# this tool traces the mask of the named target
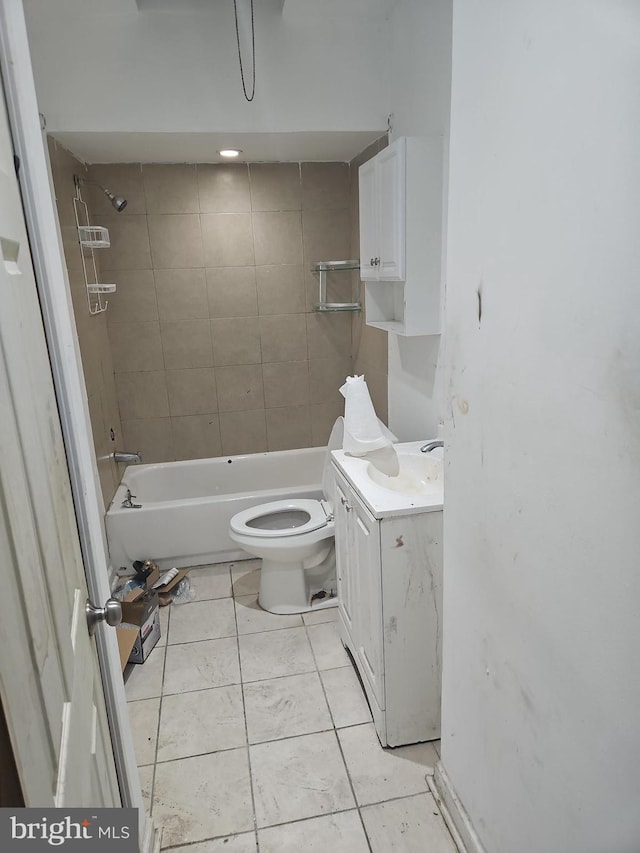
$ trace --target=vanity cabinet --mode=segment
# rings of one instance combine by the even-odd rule
[[[415,137],[400,137],[359,168],[359,205],[361,277],[366,287],[366,323],[389,332],[407,336],[439,334],[441,329],[440,298],[444,251],[443,231],[444,213],[444,142],[441,136],[431,138]]]
[[[368,699],[379,738],[383,746],[394,746],[436,739],[440,736],[442,571],[442,511],[413,512],[380,518],[374,517],[364,500],[334,460],[336,495],[334,508],[340,630],[343,643],[350,652]]]

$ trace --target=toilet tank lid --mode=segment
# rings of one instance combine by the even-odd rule
[[[322,487],[325,498],[333,508],[335,496],[335,483],[331,460],[331,451],[342,449],[344,430],[344,420],[341,415],[336,420],[333,426],[328,442],[323,471]]]

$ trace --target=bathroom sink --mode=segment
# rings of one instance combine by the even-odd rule
[[[377,485],[394,492],[405,494],[429,494],[442,489],[443,471],[443,462],[441,458],[415,453],[406,453],[398,452],[399,472],[397,476],[387,476],[369,463],[366,470],[367,477]]]

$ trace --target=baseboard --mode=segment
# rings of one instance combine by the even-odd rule
[[[487,853],[475,830],[464,807],[456,794],[451,782],[440,760],[434,768],[434,774],[426,777],[431,792],[435,799],[457,847],[460,853]]]

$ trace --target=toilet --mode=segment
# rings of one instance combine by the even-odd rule
[[[264,610],[281,615],[301,613],[337,605],[333,509],[334,485],[330,451],[341,448],[343,435],[343,417],[336,420],[329,439],[323,471],[323,500],[296,498],[265,503],[240,512],[231,518],[229,532],[230,538],[253,556],[262,558],[261,578],[258,602]]]

